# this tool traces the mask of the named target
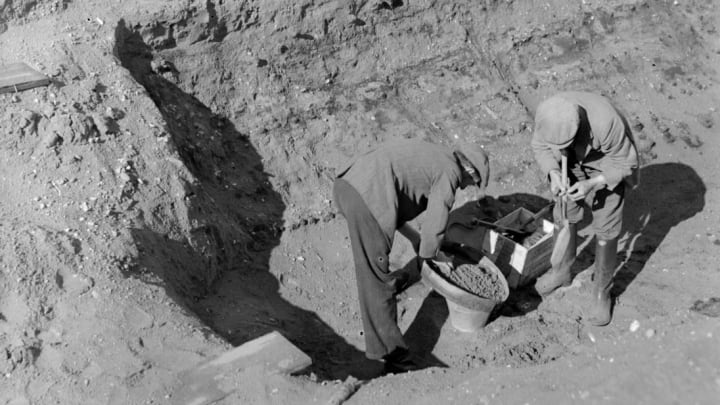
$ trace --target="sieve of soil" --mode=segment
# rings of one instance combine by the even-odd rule
[[[504,300],[503,280],[500,280],[499,275],[490,271],[480,264],[462,264],[454,268],[442,266],[438,266],[439,274],[447,281],[465,291],[471,294],[481,297],[500,302]]]

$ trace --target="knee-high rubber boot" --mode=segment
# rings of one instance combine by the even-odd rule
[[[610,240],[597,240],[593,279],[593,291],[592,302],[587,322],[596,326],[604,326],[610,323],[612,316],[612,299],[610,292],[613,285],[612,281],[617,261],[617,238]]]
[[[568,228],[570,236],[568,246],[562,258],[560,263],[557,267],[552,269],[538,278],[535,284],[535,288],[538,293],[544,296],[549,294],[561,286],[569,286],[572,280],[571,268],[576,258],[577,230],[577,224],[568,224]]]

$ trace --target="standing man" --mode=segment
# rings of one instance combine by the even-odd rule
[[[604,96],[584,92],[563,92],[544,101],[537,107],[532,146],[537,161],[542,171],[549,179],[552,195],[568,197],[567,214],[570,237],[569,245],[559,265],[538,279],[535,286],[540,295],[546,295],[563,285],[569,285],[571,281],[571,267],[576,257],[577,223],[583,219],[583,209],[589,208],[592,213],[592,229],[595,233],[596,245],[593,279],[593,294],[591,308],[585,319],[590,323],[599,326],[607,325],[611,321],[612,301],[610,294],[617,258],[617,240],[621,230],[626,184],[634,187],[637,183],[638,156],[630,131],[624,118]],[[562,184],[560,166],[561,155],[567,155],[569,188]],[[561,212],[557,203],[554,212],[555,223],[560,223]]]
[[[366,356],[371,359],[384,360],[386,372],[401,372],[416,369],[420,366],[413,360],[397,323],[396,294],[420,277],[418,273],[411,277],[398,271],[390,272],[388,259],[396,229],[410,240],[418,256],[418,269],[424,260],[447,260],[440,251],[440,243],[446,228],[449,212],[454,202],[456,189],[476,185],[484,191],[488,183],[489,167],[487,156],[477,144],[453,150],[418,140],[398,140],[379,145],[377,149],[358,157],[339,172],[334,184],[334,199],[341,213],[347,220],[355,268],[366,347]],[[420,234],[406,223],[425,211],[426,216]]]

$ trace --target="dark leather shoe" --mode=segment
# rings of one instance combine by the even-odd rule
[[[419,358],[405,349],[398,349],[385,357],[384,372],[387,374],[398,374],[422,369],[424,366]]]

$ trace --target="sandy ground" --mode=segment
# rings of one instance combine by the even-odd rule
[[[714,1],[360,1],[308,0],[297,3],[276,1],[13,1],[0,2],[0,65],[24,61],[53,80],[49,86],[0,96],[0,351],[0,404],[119,404],[176,403],[181,372],[275,329],[312,357],[313,365],[297,376],[261,376],[251,370],[238,371],[233,380],[240,389],[218,403],[372,403],[716,403],[720,393],[720,281],[719,105],[720,11]],[[420,138],[447,145],[470,140],[484,145],[491,158],[491,214],[500,217],[519,207],[538,211],[550,197],[529,150],[533,109],[546,95],[569,89],[593,91],[609,96],[627,115],[642,155],[641,186],[629,195],[614,294],[617,299],[613,323],[600,329],[582,323],[593,259],[592,236],[583,228],[573,284],[542,300],[526,288],[516,289],[483,330],[466,334],[452,328],[445,299],[420,282],[400,295],[398,319],[413,350],[429,363],[426,369],[401,375],[373,377],[374,364],[365,361],[347,229],[332,204],[330,189],[335,166],[387,139]],[[398,236],[391,265],[401,268],[412,256],[409,245]],[[354,378],[363,381],[348,399],[339,383]],[[461,211],[475,196],[462,194],[456,204]]]

